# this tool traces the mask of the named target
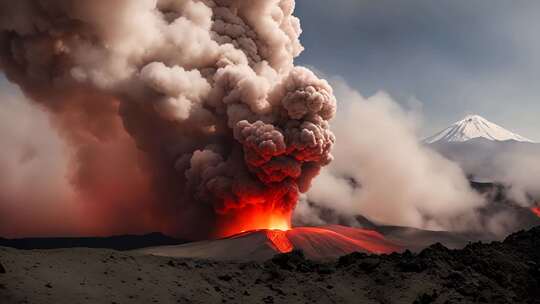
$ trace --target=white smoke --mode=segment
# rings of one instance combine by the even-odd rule
[[[470,188],[469,182],[459,166],[420,144],[420,140],[416,135],[418,113],[405,111],[385,93],[380,92],[369,98],[365,98],[346,84],[343,80],[335,79],[332,83],[341,105],[333,127],[337,140],[334,151],[335,159],[330,166],[326,167],[315,181],[305,200],[298,209],[297,219],[305,222],[310,216],[317,225],[321,220],[314,211],[310,211],[308,203],[336,211],[345,215],[361,215],[378,224],[397,225],[436,230],[449,230],[460,231],[480,228],[476,210],[485,204],[484,199]]]
[[[515,147],[496,156],[493,165],[494,179],[507,186],[507,194],[511,200],[524,207],[532,207],[540,205],[540,148],[526,145],[527,146]]]

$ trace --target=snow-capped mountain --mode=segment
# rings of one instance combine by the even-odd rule
[[[458,164],[467,175],[474,177],[475,181],[504,183],[508,185],[509,172],[520,160],[535,159],[540,155],[540,144],[505,129],[477,115],[470,115],[452,125],[448,128],[431,137],[424,139],[425,144],[446,158]]]
[[[529,139],[514,133],[478,115],[470,115],[455,123],[449,127],[433,136],[424,139],[425,143],[430,144],[446,142],[465,142],[471,140],[471,139],[482,138],[493,141],[511,141],[509,140],[520,142],[533,143],[533,141]]]

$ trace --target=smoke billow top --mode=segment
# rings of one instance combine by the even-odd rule
[[[293,16],[294,0],[249,1],[235,0],[183,0],[55,1],[24,0],[0,2],[0,68],[30,99],[48,112],[53,126],[66,144],[65,155],[69,160],[66,171],[70,195],[59,194],[57,200],[75,200],[81,206],[80,215],[87,230],[94,227],[103,233],[151,229],[158,229],[194,237],[223,234],[289,220],[300,193],[308,190],[311,181],[332,158],[330,152],[335,140],[327,122],[335,115],[336,102],[331,87],[308,69],[294,66],[293,59],[301,53],[299,20]]]

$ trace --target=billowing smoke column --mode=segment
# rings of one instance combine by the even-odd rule
[[[331,87],[308,69],[294,66],[293,60],[302,51],[299,20],[293,16],[294,0],[120,0],[116,1],[22,0],[0,2],[0,61],[2,71],[32,99],[51,113],[53,123],[70,147],[70,180],[78,196],[106,227],[112,222],[133,221],[134,229],[161,229],[195,237],[230,234],[254,228],[287,228],[300,191],[305,192],[321,168],[332,160],[330,152],[335,140],[327,122],[335,115],[336,102]]]

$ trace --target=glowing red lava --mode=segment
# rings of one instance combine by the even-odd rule
[[[294,250],[294,246],[291,242],[287,236],[286,232],[281,230],[267,230],[266,233],[267,237],[278,252],[282,253],[286,253],[290,252]]]
[[[218,222],[218,226],[217,237],[225,237],[234,235],[249,231],[266,230],[287,231],[291,229],[291,211],[277,210],[264,210],[257,206],[245,208],[229,213],[220,215]]]
[[[380,254],[402,251],[400,246],[390,241],[386,240],[384,236],[375,231],[357,228],[338,226],[327,226],[325,227],[302,227],[291,230],[286,233],[289,240],[296,248],[304,248],[305,251],[309,251],[311,247],[319,254],[327,250],[331,252],[339,252],[343,255],[358,251],[366,251],[371,253]],[[315,255],[317,254],[308,252],[307,255]]]
[[[530,209],[532,210],[531,211],[536,215],[539,217],[540,217],[540,207],[534,207]]]
[[[302,250],[306,256],[313,258],[322,258],[334,256],[340,256],[356,252],[368,252],[378,254],[386,254],[403,250],[401,246],[385,239],[384,236],[375,231],[349,227],[339,226],[327,226],[323,227],[298,227],[287,231],[271,230],[264,231],[269,242],[276,252],[287,253],[295,249]]]
[[[384,236],[375,231],[349,227],[337,226],[313,227],[303,227],[291,228],[291,217],[294,204],[283,204],[281,200],[270,200],[271,204],[246,204],[241,208],[231,208],[218,213],[216,237],[237,240],[244,237],[264,235],[265,245],[271,247],[274,252],[285,253],[290,252],[296,249],[302,250],[307,257],[318,258],[336,257],[359,251],[380,254],[401,251],[401,246],[391,241],[386,240]]]

